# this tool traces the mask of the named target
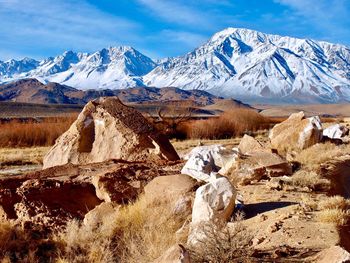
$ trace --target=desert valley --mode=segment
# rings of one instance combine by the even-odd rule
[[[55,57],[12,59],[0,62],[0,262],[47,262],[68,263],[72,262],[173,263],[285,262],[350,263],[350,46],[322,41],[269,34],[250,29],[229,27],[216,33],[192,51],[180,56],[152,59],[130,46],[113,46],[94,52],[77,52],[69,50]]]

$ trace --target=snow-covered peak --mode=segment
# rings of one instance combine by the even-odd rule
[[[155,86],[175,86],[187,89],[202,89],[212,92],[216,95],[236,98],[249,101],[286,101],[307,102],[312,101],[333,102],[341,100],[350,100],[350,52],[348,47],[341,45],[283,36],[266,34],[253,30],[238,28],[228,28],[215,34],[203,45],[183,56],[166,61],[144,77],[145,84]]]

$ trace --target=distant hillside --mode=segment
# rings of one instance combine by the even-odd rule
[[[44,84],[35,79],[24,79],[1,85],[0,86],[0,101],[13,102],[19,102],[43,104],[84,104],[93,99],[103,96],[118,96],[124,103],[144,103],[178,101],[190,101],[197,106],[211,105],[223,99],[207,92],[198,90],[184,90],[172,87],[159,88],[149,87],[141,87],[116,90],[79,90],[68,86],[55,83],[50,83]],[[237,101],[235,102],[239,104],[241,102]]]

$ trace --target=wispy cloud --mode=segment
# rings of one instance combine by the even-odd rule
[[[200,25],[206,27],[211,27],[212,23],[198,8],[194,8],[187,4],[182,3],[182,1],[162,0],[136,0],[141,4],[153,13],[153,15],[157,16],[163,20],[177,24],[185,25],[190,26],[198,26]]]
[[[287,6],[296,13],[293,14],[311,23],[314,28],[318,30],[319,37],[324,38],[331,40],[331,39],[342,40],[346,35],[350,35],[350,23],[349,18],[350,8],[350,4],[349,0],[273,0],[277,3]]]
[[[139,25],[131,21],[124,18],[113,16],[101,11],[81,0],[72,1],[64,0],[49,1],[43,0],[28,1],[12,0],[0,0],[0,34],[7,37],[0,38],[0,53],[4,53],[13,45],[21,45],[22,49],[34,55],[37,50],[38,54],[43,49],[51,50],[64,49],[68,49],[90,50],[110,44],[124,43],[139,38],[135,32]]]
[[[162,46],[162,50],[159,50],[158,54],[150,52],[146,53],[155,58],[159,58],[166,57],[170,54],[173,56],[183,55],[185,52],[190,51],[202,44],[208,39],[208,35],[193,32],[189,31],[173,30],[166,29],[159,32],[159,33],[151,35],[145,38],[145,42],[146,41],[151,44],[153,43],[156,45]]]

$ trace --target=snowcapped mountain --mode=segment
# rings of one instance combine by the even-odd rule
[[[229,28],[215,34],[208,42],[183,56],[153,61],[131,47],[116,47],[102,50],[91,54],[83,53],[66,52],[60,56],[46,59],[40,62],[28,59],[17,61],[0,62],[0,82],[29,77],[38,79],[45,82],[56,82],[81,89],[119,89],[129,87],[144,86],[167,87],[171,86],[190,90],[195,89],[206,90],[216,95],[236,98],[249,102],[329,102],[350,101],[350,48],[346,46],[311,40],[265,34],[253,30]]]
[[[75,53],[71,51],[64,52],[61,56],[51,57],[37,63],[37,67],[26,71],[14,71],[2,78],[3,82],[13,79],[28,78],[36,78],[43,82],[55,82],[75,87],[81,89],[104,89],[109,88],[114,89],[118,89],[137,86],[144,86],[141,79],[141,76],[151,71],[156,65],[152,60],[131,47],[111,47],[91,54],[85,53]]]
[[[16,60],[12,59],[4,62],[0,60],[0,81],[4,79],[11,79],[14,75],[26,72],[28,72],[36,68],[39,64],[39,62],[33,59],[27,58],[25,58],[21,60]]]
[[[350,48],[345,46],[310,40],[264,34],[256,31],[244,29],[229,28],[214,35],[208,42],[186,55],[169,60],[161,64],[143,78],[146,85],[161,86],[175,86],[187,89],[202,89],[217,95],[228,97],[233,97],[247,101],[271,102],[277,99],[281,102],[335,102],[343,100],[350,100]]]

